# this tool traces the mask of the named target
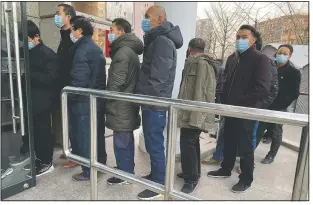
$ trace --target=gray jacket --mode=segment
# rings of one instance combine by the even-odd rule
[[[185,62],[185,66],[183,71],[181,84],[180,86],[179,99],[212,103],[216,102],[215,101],[216,83],[216,79],[218,72],[218,67],[217,62],[207,55],[205,54],[197,54],[197,55],[188,57]],[[210,125],[214,122],[215,118],[215,114],[204,113],[200,112],[182,110],[180,109],[178,113],[178,126],[182,128],[194,128],[199,129],[203,131],[207,131],[210,129]]]
[[[183,42],[183,38],[180,30],[178,26],[173,27],[173,24],[167,21],[162,24],[157,28],[150,31],[144,37],[144,45],[145,45],[142,65],[140,71],[139,80],[137,84],[136,93],[150,96],[171,98],[175,78],[176,68],[177,54],[176,49],[182,48]],[[142,106],[142,109],[157,110],[166,110],[163,108],[159,108],[151,106]]]
[[[134,93],[139,74],[140,67],[140,63],[138,55],[141,55],[143,51],[143,44],[141,40],[132,33],[128,33],[120,37],[113,41],[110,47],[110,54],[112,61],[108,73],[107,90],[110,91],[130,93]],[[115,131],[132,131],[140,127],[139,105],[132,103],[123,101],[111,100],[106,100],[106,127]]]

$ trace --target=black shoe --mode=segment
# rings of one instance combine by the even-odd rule
[[[90,177],[86,174],[83,172],[82,173],[73,175],[72,178],[74,181],[89,181],[90,179]]]
[[[242,193],[249,189],[251,186],[252,185],[249,185],[241,181],[240,180],[237,184],[232,187],[232,192],[237,193]]]
[[[261,163],[264,164],[270,164],[274,161],[274,157],[273,156],[268,154],[262,161]]]
[[[176,176],[181,179],[185,179],[186,177],[186,175],[182,173],[178,173]],[[198,176],[200,179],[201,175],[201,174],[199,174]]]
[[[12,174],[14,170],[12,169],[14,168],[9,167],[6,169],[1,169],[1,179],[2,179]]]
[[[110,178],[107,180],[107,182],[110,186],[111,185],[127,185],[132,184],[127,181],[123,180],[122,180],[118,178],[114,177]]]
[[[17,166],[20,165],[24,163],[28,160],[30,159],[29,152],[28,154],[22,155],[19,156],[14,158],[11,162],[12,167],[13,166]]]
[[[35,161],[35,168],[38,167],[40,167],[42,163],[41,164],[41,160],[37,159]],[[22,168],[24,169],[22,170],[29,171],[31,170],[31,165],[29,164],[28,164]]]
[[[143,178],[148,180],[152,180],[152,174],[151,173],[147,175],[142,177]]]
[[[189,194],[193,193],[196,188],[198,185],[198,181],[194,182],[187,182],[189,181],[185,182],[183,188],[182,187],[181,192],[188,194]]]
[[[220,169],[216,171],[211,171],[207,173],[208,178],[209,177],[218,178],[227,178],[231,177],[231,173],[227,173],[224,171],[222,170],[224,169]]]
[[[138,194],[138,199],[143,200],[153,200],[158,198],[162,198],[163,196],[162,194],[156,193],[152,191],[148,190],[144,190],[144,191]]]
[[[50,173],[54,171],[54,167],[52,163],[48,164],[43,164],[43,163],[39,165],[36,165],[36,177],[42,176],[42,175]]]

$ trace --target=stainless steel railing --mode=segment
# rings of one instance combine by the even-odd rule
[[[165,200],[173,199],[200,200],[190,195],[173,190],[174,180],[176,141],[177,115],[177,108],[193,111],[199,111],[231,117],[275,123],[286,124],[303,127],[300,148],[295,177],[292,200],[301,200],[306,199],[308,190],[308,184],[303,180],[308,178],[308,166],[307,159],[309,151],[308,148],[308,115],[290,113],[258,109],[219,104],[190,101],[174,99],[161,98],[139,95],[98,90],[72,87],[65,87],[61,93],[62,101],[63,145],[64,152],[68,159],[72,160],[91,169],[91,200],[97,200],[97,171],[105,173],[109,173],[124,180],[141,185],[153,191],[163,194]],[[115,169],[103,164],[99,163],[97,157],[97,108],[96,99],[98,98],[121,100],[141,104],[153,105],[163,107],[168,107],[168,128],[166,164],[166,172],[165,185],[161,185],[157,183],[147,180],[135,175],[127,173],[123,171]],[[75,94],[89,96],[90,100],[91,149],[90,160],[71,153],[69,147],[68,118],[68,94]]]

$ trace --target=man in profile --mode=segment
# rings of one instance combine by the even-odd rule
[[[146,11],[145,18],[142,22],[142,28],[145,33],[144,38],[144,47],[143,60],[136,89],[138,94],[161,97],[171,98],[175,78],[177,57],[176,49],[182,48],[183,40],[179,26],[174,26],[171,22],[167,21],[165,9],[159,6],[152,6]],[[144,131],[145,144],[147,151],[150,155],[151,167],[151,173],[147,176],[145,178],[164,185],[165,179],[165,159],[164,138],[163,133],[166,123],[166,108],[160,107],[143,105],[141,107],[142,113],[143,133]],[[162,195],[149,190],[145,190],[138,195],[138,198],[144,200],[149,200],[157,198]]]

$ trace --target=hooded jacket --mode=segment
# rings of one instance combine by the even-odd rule
[[[136,82],[138,81],[140,67],[140,63],[138,55],[141,55],[143,51],[143,43],[135,34],[131,33],[127,33],[113,41],[110,47],[110,54],[112,61],[108,72],[108,76],[107,89],[110,91],[130,93],[135,93]],[[139,105],[130,102],[113,100],[106,100],[106,118],[107,116],[106,126],[110,129],[117,131],[132,131],[140,127]]]
[[[182,47],[183,43],[183,39],[179,26],[173,26],[171,22],[166,21],[158,27],[146,33],[144,37],[144,49],[143,60],[140,72],[136,90],[137,94],[147,95],[151,96],[171,98],[175,78],[177,58],[177,54],[176,50]],[[158,111],[166,110],[167,109],[152,106],[148,106],[144,105],[142,109]]]
[[[186,100],[206,102],[213,103],[215,102],[216,84],[216,78],[218,74],[218,67],[217,62],[207,55],[205,54],[197,54],[197,55],[188,57],[185,62],[184,69],[182,75],[182,79],[178,98]],[[214,123],[215,115],[203,112],[190,111],[184,110],[179,110],[178,119],[178,126],[182,128],[195,128],[199,129],[203,131],[209,131],[211,123]]]

